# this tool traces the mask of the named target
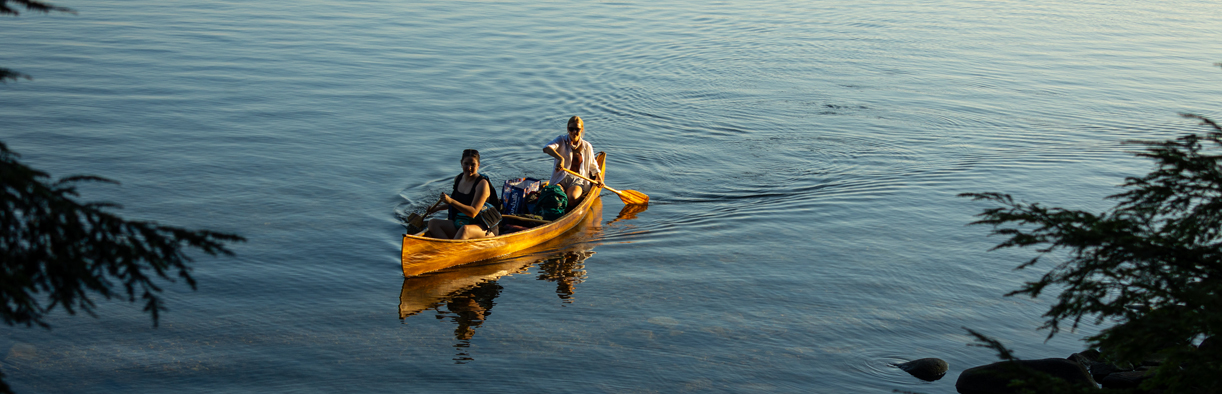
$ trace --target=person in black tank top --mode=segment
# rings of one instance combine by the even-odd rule
[[[443,208],[448,208],[450,212],[447,219],[431,219],[428,224],[428,234],[434,238],[455,239],[471,239],[488,237],[499,235],[499,228],[486,229],[476,217],[484,209],[498,209],[492,206],[495,191],[490,182],[478,173],[480,158],[478,151],[473,149],[463,150],[461,162],[463,171],[456,179],[455,186],[450,196],[443,192],[440,199],[444,203]]]

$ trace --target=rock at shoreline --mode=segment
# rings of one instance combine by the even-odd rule
[[[935,381],[941,379],[948,370],[948,362],[937,358],[925,358],[892,365],[906,372],[919,379],[927,381]]]
[[[1198,350],[1207,351],[1213,347],[1218,346],[1217,343],[1218,340],[1211,336],[1202,341],[1198,346]]]
[[[1136,388],[1145,380],[1149,377],[1148,370],[1133,370],[1135,371],[1118,372],[1107,375],[1101,382],[1102,388],[1115,389],[1121,389]]]
[[[1079,356],[1086,359],[1093,361],[1099,361],[1101,354],[1098,350],[1094,349],[1088,349],[1070,356],[1070,360],[1076,357],[1074,356]]]
[[[1012,362],[1006,361],[970,368],[961,373],[956,383],[956,390],[962,394],[990,394],[1015,393],[1019,390],[1007,386],[1011,379],[1002,376],[1013,371],[1012,364],[1032,370],[1046,373],[1053,377],[1073,383],[1097,388],[1098,386],[1083,366],[1077,362],[1067,359],[1052,358],[1037,360],[1021,360]]]
[[[1099,361],[1101,356],[1098,351],[1093,349],[1073,354],[1067,358],[1078,363],[1087,369],[1095,382],[1101,382],[1108,375],[1116,372],[1131,371],[1133,368],[1124,369],[1108,363]]]

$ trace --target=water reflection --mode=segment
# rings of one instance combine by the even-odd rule
[[[456,354],[454,362],[463,364],[474,360],[469,350],[471,341],[477,330],[489,317],[503,288],[497,281],[502,277],[527,272],[538,263],[540,274],[537,279],[557,282],[557,295],[566,303],[571,303],[576,285],[586,280],[585,261],[594,254],[595,241],[602,237],[602,204],[597,200],[582,222],[565,235],[505,258],[459,266],[404,279],[399,299],[399,317],[403,320],[430,310],[435,311],[437,320],[449,320],[456,325],[454,333]]]
[[[586,278],[584,267],[584,261],[595,253],[591,250],[583,251],[566,252],[562,255],[548,259],[540,264],[541,273],[538,279],[557,283],[556,294],[566,303],[571,303],[575,289],[575,285],[583,282]]]
[[[462,266],[420,276],[405,278],[401,290],[399,306],[399,318],[405,320],[409,317],[430,310],[436,311],[435,317],[439,320],[448,319],[457,325],[454,331],[456,353],[454,361],[461,364],[473,360],[469,352],[470,342],[477,330],[490,315],[502,288],[496,280],[505,276],[527,271],[532,262],[521,259]]]
[[[648,205],[642,204],[633,204],[631,205],[625,205],[621,210],[615,219],[611,220],[608,224],[611,224],[621,220],[629,220],[636,219],[636,215],[648,209]]]
[[[491,315],[491,309],[496,304],[492,301],[499,295],[502,288],[496,281],[479,283],[474,288],[461,292],[451,298],[446,304],[446,309],[453,314],[452,319],[458,326],[454,332],[455,337],[459,342],[454,345],[457,350],[454,360],[460,364],[468,362],[473,360],[468,349],[470,345],[469,340],[475,335],[475,329],[481,325],[487,316]],[[438,310],[437,318],[443,320],[446,316],[446,312]]]

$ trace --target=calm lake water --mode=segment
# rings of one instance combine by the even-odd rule
[[[1001,297],[1043,270],[1012,271],[1032,254],[1022,251],[986,252],[1001,239],[986,237],[988,228],[965,226],[985,205],[954,197],[963,192],[999,191],[1054,205],[1100,211],[1123,177],[1144,174],[1150,166],[1126,154],[1123,139],[1163,139],[1197,129],[1177,112],[1222,116],[1222,10],[1214,1],[1116,2],[1002,1],[474,2],[304,1],[61,1],[80,15],[28,13],[0,21],[0,64],[36,77],[0,86],[0,138],[32,165],[56,175],[99,174],[123,183],[83,187],[84,199],[120,202],[124,217],[242,234],[236,258],[200,258],[195,265],[198,292],[181,283],[165,286],[169,309],[156,329],[135,304],[100,301],[100,317],[55,315],[52,330],[18,327],[0,329],[0,355],[6,380],[20,393],[309,392],[691,392],[950,393],[961,370],[996,360],[991,350],[971,347],[963,326],[997,337],[1025,358],[1063,357],[1081,349],[1080,332],[1044,340],[1040,316],[1050,301]],[[573,114],[584,117],[595,150],[608,152],[608,185],[646,192],[653,200],[645,212],[626,212],[616,195],[603,193],[600,213],[572,237],[508,258],[405,281],[398,263],[403,214],[422,209],[448,188],[465,147],[483,152],[483,172],[497,179],[547,176],[551,161],[540,150]],[[940,382],[922,382],[887,364],[924,357],[945,358],[952,369]]]

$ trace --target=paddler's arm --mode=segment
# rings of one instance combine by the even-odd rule
[[[480,181],[475,187],[475,196],[473,203],[474,207],[466,205],[455,200],[444,193],[442,193],[443,198],[447,204],[467,216],[473,218],[477,216],[480,210],[475,207],[484,207],[483,206],[490,194],[488,188],[486,187],[487,182]]]
[[[557,151],[555,146],[551,145],[548,145],[543,148],[543,152],[548,155],[551,156],[557,160],[556,164],[555,172],[561,171],[560,168],[567,168],[566,159]]]
[[[454,200],[446,193],[442,192],[440,196],[440,205],[438,210],[447,210],[451,208],[456,208],[461,205]]]
[[[445,194],[442,192],[442,197],[436,202],[428,208],[423,216],[427,217],[428,216],[439,211],[448,209],[449,205],[444,203],[445,198]]]
[[[426,212],[425,216],[427,216],[437,212],[448,210],[450,205],[440,201],[436,205],[432,207]],[[444,200],[445,193],[441,194],[443,195],[442,200]]]

